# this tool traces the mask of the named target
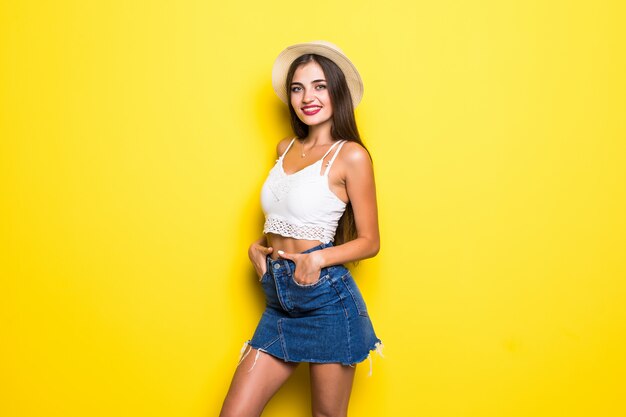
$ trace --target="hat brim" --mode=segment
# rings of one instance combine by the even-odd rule
[[[280,53],[274,63],[272,71],[272,86],[279,98],[287,105],[289,101],[289,96],[285,84],[286,77],[289,69],[294,60],[303,55],[308,54],[315,54],[323,56],[333,61],[342,71],[345,77],[351,96],[354,108],[360,103],[363,95],[363,84],[360,75],[350,60],[337,48],[336,49],[331,46],[314,42],[293,45],[288,47]]]

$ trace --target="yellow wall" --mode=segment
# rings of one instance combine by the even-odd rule
[[[359,366],[350,411],[355,416],[491,417],[624,417],[626,384],[626,162],[624,10],[621,1],[319,1],[315,2],[73,1],[4,1],[0,7],[0,416],[163,417],[216,416],[244,341],[250,337],[264,303],[246,254],[248,243],[259,236],[262,220],[258,198],[260,186],[274,159],[275,141],[290,133],[285,109],[270,87],[270,69],[276,55],[289,43],[325,38],[341,46],[359,67],[365,83],[365,98],[357,110],[358,124],[374,158],[379,196],[382,249],[378,257],[364,262],[354,271],[366,297],[376,330],[385,343],[385,359],[374,357],[374,375],[367,379],[367,362]],[[268,407],[265,416],[308,416],[307,367],[302,367]]]

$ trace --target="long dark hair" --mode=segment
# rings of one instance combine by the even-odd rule
[[[331,135],[334,140],[345,140],[355,142],[367,149],[361,140],[356,123],[353,104],[349,89],[343,72],[331,59],[315,54],[307,54],[301,56],[292,62],[286,77],[286,91],[290,94],[293,77],[297,68],[302,65],[311,62],[317,62],[322,69],[326,80],[333,111],[332,118]],[[345,211],[339,221],[335,236],[335,243],[340,244],[353,240],[358,236],[352,207],[349,202]],[[298,138],[307,137],[310,127],[299,119],[289,99],[288,101],[292,129]]]

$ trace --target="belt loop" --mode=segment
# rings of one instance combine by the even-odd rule
[[[290,262],[292,263],[294,262],[287,259],[285,259],[281,262],[283,262],[283,265],[284,269],[288,272],[285,272],[289,275],[292,275],[294,272],[290,266]],[[294,264],[295,266],[295,263]]]

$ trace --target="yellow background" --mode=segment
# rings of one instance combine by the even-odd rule
[[[82,417],[181,417],[216,416],[244,341],[250,337],[263,307],[262,295],[246,254],[248,244],[260,235],[262,223],[258,192],[273,159],[276,141],[290,133],[286,110],[270,88],[270,68],[277,54],[288,44],[324,38],[341,46],[362,73],[366,92],[357,112],[358,125],[375,161],[383,248],[378,257],[362,262],[354,271],[366,299],[377,332],[385,344],[385,358],[374,357],[374,376],[367,378],[368,362],[359,365],[350,408],[352,416],[501,417],[622,417],[626,415],[626,112],[624,8],[621,1],[318,1],[314,2],[66,1],[3,1],[0,7],[0,384],[0,415],[8,417],[43,416]],[[307,416],[309,399],[306,365],[302,367],[269,405],[264,416]]]

